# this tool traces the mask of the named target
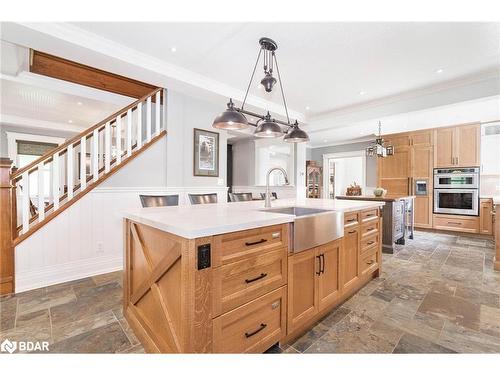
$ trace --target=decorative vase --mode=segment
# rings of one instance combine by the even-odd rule
[[[386,195],[387,192],[388,191],[380,187],[376,187],[378,188],[375,188],[373,192],[376,197],[382,197]]]

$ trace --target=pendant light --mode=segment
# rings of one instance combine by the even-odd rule
[[[298,124],[297,120],[288,130],[284,137],[284,142],[295,143],[307,142],[309,141],[309,137],[306,132],[300,129],[298,125]]]
[[[275,121],[271,119],[270,113],[268,112],[264,119],[256,128],[254,135],[258,137],[265,138],[273,138],[282,136],[283,132],[281,128]]]
[[[379,120],[378,129],[378,135],[375,140],[374,145],[366,148],[366,155],[371,157],[375,156],[380,157],[385,157],[390,156],[394,154],[394,146],[390,145],[386,145],[386,143],[382,137],[381,132],[381,123]]]
[[[254,134],[257,137],[268,138],[281,137],[286,133],[283,130],[282,126],[287,128],[286,136],[283,138],[287,142],[306,142],[310,140],[306,132],[300,129],[297,121],[293,124],[291,124],[278,65],[275,52],[278,47],[276,42],[269,38],[264,37],[259,40],[260,47],[256,62],[242,103],[241,108],[236,107],[231,99],[227,105],[227,109],[216,117],[212,125],[214,128],[230,130],[239,130],[247,128],[250,125],[256,127]],[[263,55],[263,63],[264,77],[260,82],[263,86],[266,92],[271,92],[278,81],[280,89],[287,120],[286,122],[271,118],[269,111],[264,115],[254,113],[244,109],[246,101],[261,55]],[[255,124],[248,121],[245,114],[259,119]],[[277,80],[273,75],[275,67],[277,74]]]
[[[223,112],[215,118],[212,125],[214,128],[232,130],[239,130],[244,129],[248,127],[248,121],[244,115],[236,110],[233,103],[231,99],[227,105],[227,110]]]

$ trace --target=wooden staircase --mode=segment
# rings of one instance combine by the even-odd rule
[[[64,211],[159,140],[166,135],[166,90],[158,88],[150,93],[72,138],[21,169],[11,168],[12,161],[4,158],[0,160],[0,295],[14,292],[14,259],[15,247]]]

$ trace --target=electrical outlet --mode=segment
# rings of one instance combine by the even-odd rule
[[[104,253],[103,247],[103,243],[101,242],[97,242],[97,254],[101,254]]]

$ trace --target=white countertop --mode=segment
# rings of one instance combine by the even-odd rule
[[[189,239],[254,228],[291,222],[295,219],[295,215],[268,212],[264,212],[264,201],[250,201],[246,202],[222,203],[198,205],[164,207],[152,208],[144,208],[125,213],[124,217],[137,222]],[[294,206],[326,209],[335,211],[348,212],[384,206],[384,202],[379,202],[321,199],[280,199],[272,201],[272,208]]]

